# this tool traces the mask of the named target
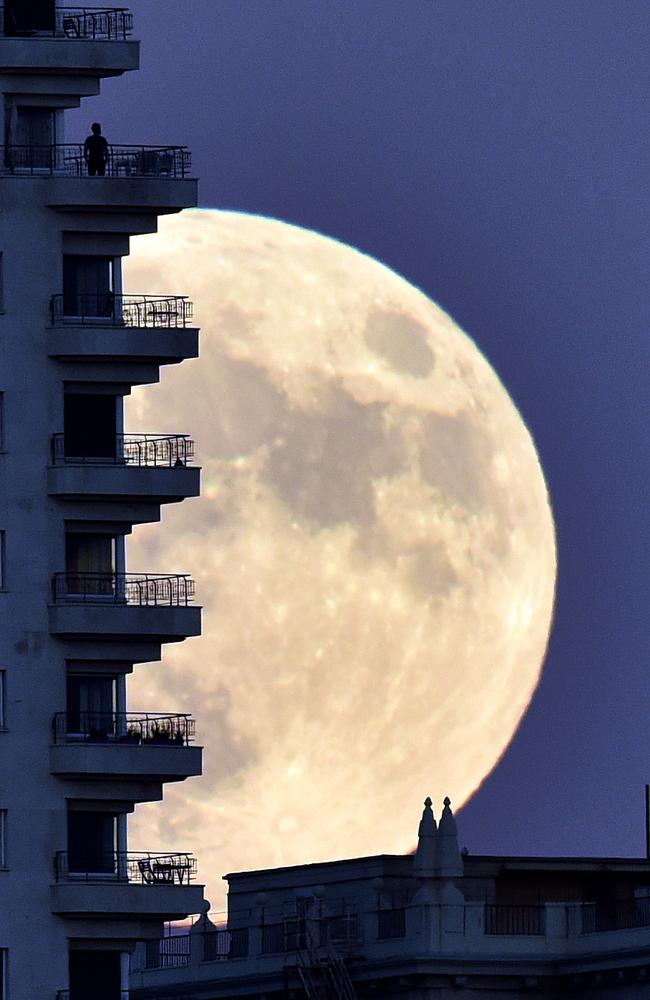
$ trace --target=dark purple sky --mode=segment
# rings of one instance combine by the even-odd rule
[[[142,73],[105,84],[103,96],[72,116],[69,140],[83,137],[96,117],[112,142],[187,143],[193,152],[203,205],[270,215],[329,234],[378,258],[430,294],[475,339],[509,389],[536,440],[550,489],[558,532],[559,574],[556,618],[543,679],[528,713],[505,757],[460,816],[461,840],[475,853],[641,854],[644,850],[643,784],[650,779],[648,572],[649,281],[648,44],[650,8],[646,0],[160,0],[132,0],[142,51]]]

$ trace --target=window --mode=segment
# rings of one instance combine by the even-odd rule
[[[8,954],[7,949],[0,949],[0,1000],[4,1000],[7,996],[7,983],[8,977],[7,973],[8,961]]]
[[[0,452],[4,451],[4,392],[0,391]],[[1,304],[1,253],[0,256],[0,312],[2,311]]]
[[[96,874],[112,874],[116,872],[117,815],[103,812],[72,811],[68,812],[68,871],[73,873]]]
[[[84,255],[63,254],[63,308],[65,316],[91,319],[112,318],[114,308],[113,287],[114,278],[113,271],[113,259],[109,257]]]
[[[40,31],[53,33],[55,29],[55,0],[30,0],[30,3],[25,3],[25,0],[5,0],[5,35],[13,36]]]
[[[4,311],[4,279],[3,267],[4,261],[2,252],[0,252],[0,313]]]
[[[5,531],[0,529],[0,591],[5,590],[6,581],[5,564]]]
[[[0,730],[5,729],[6,727],[6,670],[0,670]]]
[[[0,868],[6,868],[6,823],[7,809],[0,809]]]

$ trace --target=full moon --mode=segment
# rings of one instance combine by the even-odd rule
[[[554,528],[544,479],[530,433],[497,376],[475,345],[438,306],[386,266],[332,239],[268,218],[200,209],[161,220],[158,234],[136,238],[125,266],[125,292],[190,295],[201,330],[201,358],[165,369],[160,385],[138,388],[128,402],[126,430],[192,434],[203,475],[202,498],[164,509],[163,524],[137,527],[127,545],[130,571],[190,572],[197,581],[197,601],[204,606],[204,636],[165,649],[163,663],[138,666],[129,684],[130,708],[193,713],[204,752],[204,776],[166,787],[164,804],[140,805],[133,825],[133,848],[195,851],[212,902],[222,899],[221,874],[230,871],[407,850],[413,845],[420,804],[426,794],[451,796],[457,810],[472,794],[502,756],[530,701],[540,674],[551,620],[555,575]]]

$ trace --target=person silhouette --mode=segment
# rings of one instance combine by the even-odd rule
[[[101,125],[96,122],[91,125],[91,134],[86,139],[84,143],[84,157],[87,167],[89,176],[105,176],[109,152],[108,144],[106,139],[101,133]]]

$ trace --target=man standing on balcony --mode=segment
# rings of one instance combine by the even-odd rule
[[[84,143],[84,157],[87,167],[89,176],[105,176],[109,152],[108,142],[101,133],[101,125],[96,122],[91,125],[91,134],[86,139]]]

